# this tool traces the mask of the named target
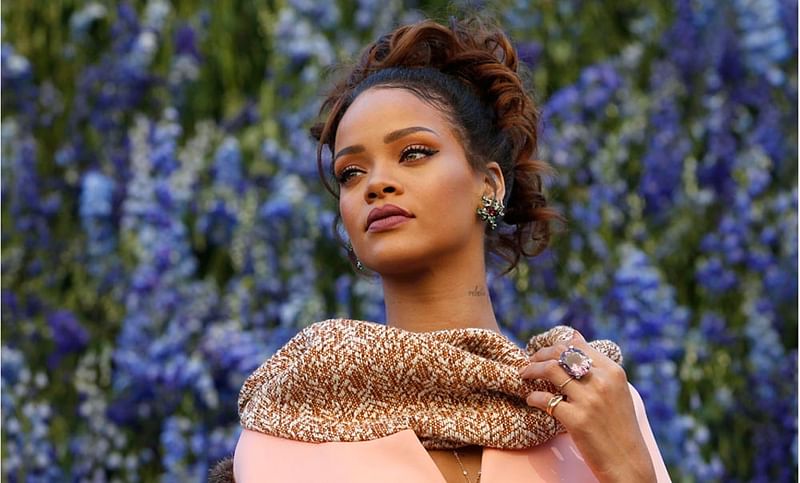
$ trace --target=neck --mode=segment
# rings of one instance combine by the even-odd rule
[[[405,273],[401,275],[382,275],[382,281],[386,311],[386,325],[414,332],[427,332],[448,329],[471,328],[482,328],[500,332],[494,313],[486,282],[486,272],[482,253],[481,256],[459,257],[440,257],[437,263],[428,265],[424,270],[414,273]]]

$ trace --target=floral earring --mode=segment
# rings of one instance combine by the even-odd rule
[[[495,198],[490,199],[484,195],[481,198],[482,202],[482,206],[477,209],[477,213],[481,219],[488,222],[492,230],[496,229],[498,218],[502,218],[505,214],[504,210],[504,206],[501,201],[499,201]]]

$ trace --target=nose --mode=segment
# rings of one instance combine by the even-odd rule
[[[370,202],[377,198],[381,198],[390,193],[401,194],[403,190],[400,184],[386,174],[384,170],[375,169],[372,174],[367,185],[365,193],[366,201]]]
[[[373,200],[382,196],[387,193],[394,193],[398,190],[393,184],[387,183],[381,183],[381,186],[376,186],[368,190],[367,199],[369,200]]]

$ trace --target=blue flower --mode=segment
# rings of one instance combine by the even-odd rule
[[[242,183],[241,154],[238,141],[234,138],[230,137],[226,137],[216,152],[212,172],[215,182],[229,187],[238,192],[243,188]]]
[[[544,49],[540,43],[535,41],[519,42],[516,46],[517,53],[520,61],[523,62],[529,66],[534,68],[537,66]]]
[[[87,35],[90,28],[94,22],[104,19],[107,15],[107,11],[106,7],[99,3],[95,2],[90,2],[72,14],[69,21],[71,35],[79,41],[83,41]]]
[[[736,0],[733,4],[741,30],[740,41],[744,53],[745,61],[756,74],[764,76],[774,85],[782,84],[786,78],[781,67],[783,62],[790,56],[790,50],[781,19],[781,9],[780,2],[772,0]]]
[[[335,26],[339,21],[340,17],[339,6],[334,2],[319,2],[312,0],[289,0],[289,5],[306,18],[313,21],[323,28],[330,28]]]
[[[647,146],[642,162],[643,170],[639,186],[639,191],[645,201],[645,213],[662,220],[672,207],[682,187],[682,178],[685,158],[689,156],[691,145],[688,139],[688,135],[682,128],[680,116],[675,101],[679,87],[670,66],[662,64],[655,67],[652,77],[655,101],[649,120],[650,141]]]
[[[82,326],[73,313],[67,310],[58,310],[48,315],[47,320],[51,333],[56,344],[57,351],[60,353],[79,352],[88,344],[89,336],[88,331]]]
[[[617,73],[612,65],[606,63],[591,66],[583,70],[579,82],[579,89],[583,98],[583,104],[587,112],[601,114],[606,106],[611,100],[615,94],[616,90],[620,88],[622,83]]]
[[[90,171],[84,176],[81,189],[80,210],[80,215],[85,218],[92,217],[106,217],[112,214],[113,204],[113,196],[115,188],[115,182],[103,174],[95,171]]]
[[[194,28],[187,24],[182,24],[176,31],[174,35],[175,49],[176,54],[181,55],[188,55],[198,60],[200,59],[200,55],[197,44],[197,33]]]

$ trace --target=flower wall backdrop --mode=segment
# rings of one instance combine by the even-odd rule
[[[384,321],[380,283],[355,275],[331,231],[336,205],[316,177],[315,146],[306,131],[317,112],[327,69],[397,23],[453,13],[443,1],[183,0],[118,3],[67,0],[60,2],[5,2],[2,17],[2,480],[6,481],[204,481],[209,467],[233,451],[239,433],[236,400],[244,378],[298,331],[316,321],[339,316]],[[490,293],[505,333],[518,342],[554,324],[572,324],[590,338],[610,337],[622,345],[630,380],[640,391],[674,481],[797,481],[797,0],[557,1],[492,1],[498,19],[516,43],[543,111],[541,155],[559,170],[548,189],[550,200],[571,219],[570,230],[553,240],[552,248],[506,278],[490,274]]]

